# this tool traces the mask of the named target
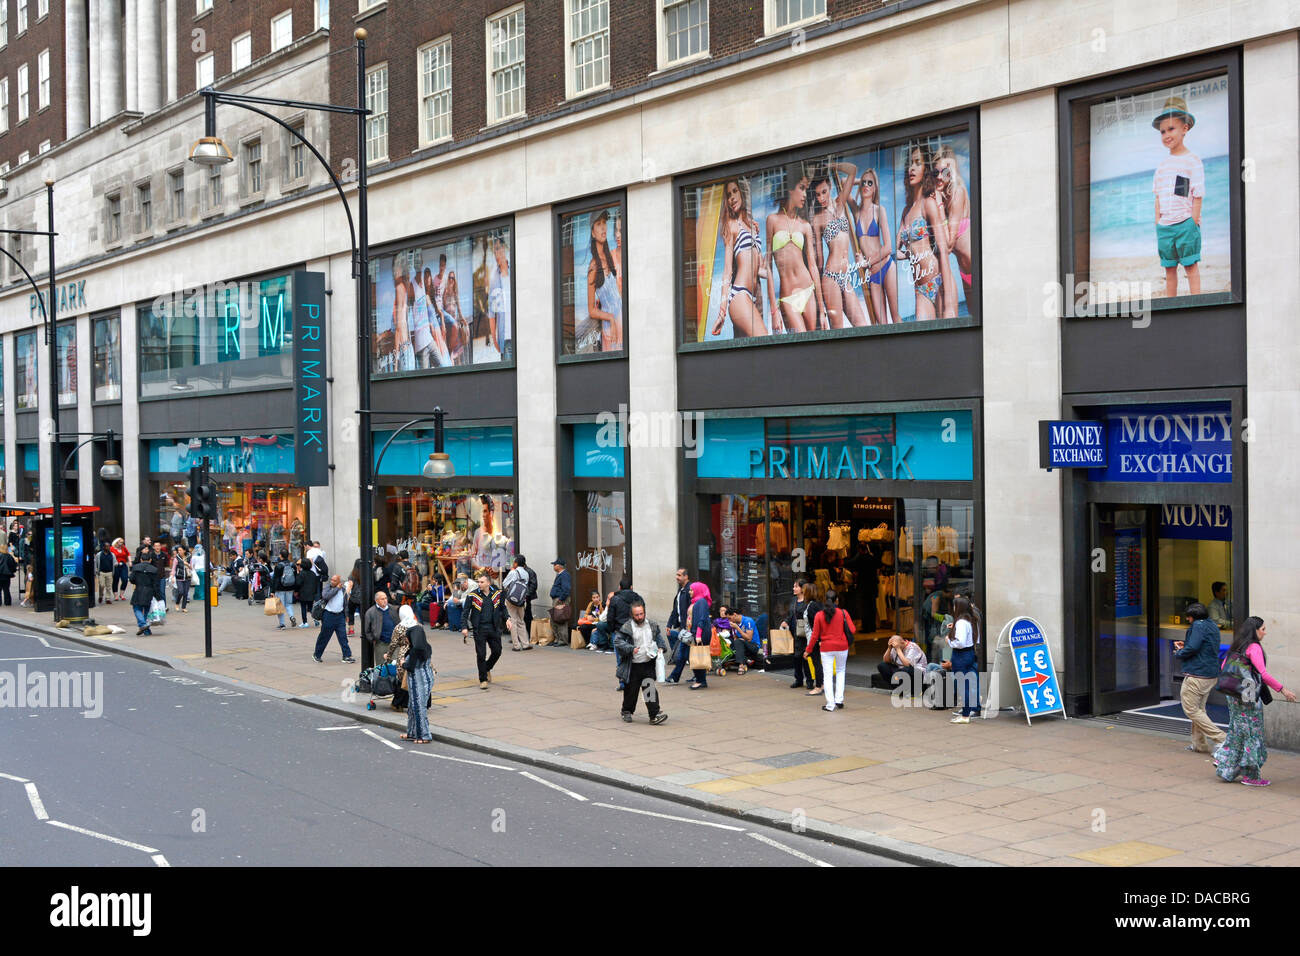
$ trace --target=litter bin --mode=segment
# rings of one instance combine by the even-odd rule
[[[65,620],[71,623],[83,623],[89,618],[89,586],[84,578],[74,575],[64,575],[57,580],[55,598],[56,620]]]

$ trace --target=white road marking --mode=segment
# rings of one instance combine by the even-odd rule
[[[768,845],[780,850],[804,861],[820,867],[834,867],[831,863],[820,860],[759,833],[749,831],[746,835]]]
[[[26,782],[25,787],[29,801],[38,820],[49,820],[48,813],[47,813],[40,798],[36,785],[31,782]]]
[[[363,729],[363,733],[377,740],[391,748],[401,750],[402,748],[400,745],[393,742],[382,737],[373,731],[368,729]]]
[[[736,832],[745,832],[743,827],[729,825],[666,814],[640,809],[597,802],[593,806],[633,813],[674,821],[706,826]]]
[[[170,867],[170,863],[166,859],[164,855],[160,854],[156,854],[152,856],[153,863],[160,867]]]
[[[20,777],[3,773],[0,773],[0,779],[5,779],[21,783],[28,783],[29,781],[25,778]]]
[[[353,724],[354,725],[327,727],[319,727],[315,729],[318,731],[326,731],[347,730],[362,729],[361,725]]]
[[[144,852],[152,855],[160,852],[156,849],[80,827],[54,820],[46,821],[51,825],[109,842],[118,845]]]
[[[81,654],[54,656],[31,656],[4,658],[0,658],[0,661],[6,662],[15,661],[34,661],[55,660],[78,659],[105,657],[109,655],[103,654],[90,653],[88,654]]]
[[[473,765],[514,772],[516,768],[484,762],[449,756],[433,753],[423,750],[409,749],[409,752],[428,757],[469,764]]]
[[[586,802],[587,798],[577,793],[567,789],[557,784],[542,778],[526,771],[518,771],[521,775],[565,794],[579,801]]]

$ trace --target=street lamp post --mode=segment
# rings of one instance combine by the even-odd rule
[[[206,88],[200,91],[205,100],[205,135],[192,146],[190,160],[204,167],[224,165],[233,161],[232,152],[216,134],[215,114],[218,103],[239,106],[277,123],[312,153],[326,170],[344,206],[350,231],[353,275],[356,282],[356,314],[360,405],[363,409],[359,439],[360,515],[359,544],[363,568],[368,566],[373,555],[372,516],[373,470],[371,464],[370,403],[371,385],[369,301],[370,297],[366,139],[365,122],[370,112],[365,105],[366,30],[358,28],[354,33],[357,55],[357,103],[355,107],[242,95]],[[357,217],[355,225],[342,184],[320,152],[295,128],[263,109],[264,105],[354,115],[357,123]],[[361,574],[361,607],[369,607],[373,594],[373,580],[369,574]],[[371,666],[369,647],[363,643],[362,666]]]

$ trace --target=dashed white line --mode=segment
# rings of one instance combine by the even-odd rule
[[[155,854],[159,852],[156,848],[146,846],[59,821],[53,820],[47,820],[50,825],[58,827],[118,845],[150,854]]]
[[[516,768],[479,761],[472,760],[433,753],[423,750],[409,749],[409,752],[428,757],[473,765],[514,772]]]
[[[48,813],[47,813],[40,798],[36,785],[31,782],[26,782],[25,787],[29,801],[38,820],[49,820]]]
[[[743,827],[735,826],[683,817],[635,808],[599,802],[595,802],[593,806],[611,809],[675,821],[705,826],[736,832],[745,832]]]
[[[820,867],[834,867],[831,863],[818,859],[761,834],[749,831],[746,835],[804,861]]]
[[[576,800],[586,802],[587,798],[579,794],[552,782],[526,771],[518,771],[521,775],[563,793]]]
[[[153,863],[160,867],[170,867],[170,863],[166,859],[164,855],[160,854],[156,854],[152,856]]]
[[[368,729],[363,729],[363,733],[379,741],[390,748],[399,750],[404,749],[399,745],[382,737],[373,731]]]
[[[318,731],[329,731],[362,729],[361,725],[353,724],[353,725],[326,727],[319,727],[315,729]]]

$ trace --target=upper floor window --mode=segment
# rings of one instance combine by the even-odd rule
[[[359,0],[358,9],[359,7],[359,12],[363,12],[384,2],[384,0]]]
[[[196,15],[201,14],[212,9],[212,4],[213,0],[196,0]]]
[[[172,221],[179,221],[185,219],[185,198],[184,169],[172,170],[169,176],[169,216]]]
[[[16,0],[17,14],[16,35],[20,36],[28,29],[28,9],[27,0]]]
[[[148,233],[152,231],[153,225],[152,198],[152,188],[150,183],[144,183],[136,186],[139,211],[139,232]]]
[[[521,115],[525,112],[525,8],[521,5],[489,18],[487,25],[488,65],[490,80],[488,113],[490,122],[497,122]]]
[[[250,65],[251,61],[251,33],[246,33],[232,40],[231,49],[231,72],[236,72]]]
[[[8,21],[7,2],[0,2],[0,49],[7,45],[8,37]]]
[[[314,29],[329,29],[329,0],[315,0],[314,7],[314,12],[315,18]]]
[[[51,97],[50,54],[49,48],[38,53],[38,110],[46,108],[50,105]]]
[[[196,89],[202,89],[211,86],[214,81],[214,60],[215,54],[209,53],[196,59]]]
[[[366,159],[367,163],[385,160],[388,154],[388,69],[386,63],[367,71],[366,77],[366,106],[371,112],[366,121]]]
[[[683,60],[707,53],[709,48],[709,0],[662,0],[663,4],[663,41],[661,65],[665,66]]]
[[[47,139],[42,141],[38,144],[38,155],[48,151],[51,147],[51,140]]]
[[[827,11],[826,0],[766,0],[767,6],[765,13],[765,32],[770,34],[790,29],[804,23],[826,17]]]
[[[289,9],[271,20],[271,51],[276,51],[290,45],[293,37],[292,20],[292,11]]]
[[[27,64],[23,64],[18,67],[17,74],[18,118],[19,123],[26,121],[29,115],[29,103],[28,99],[29,89],[29,69]]]
[[[9,86],[7,77],[0,77],[0,134],[7,132],[9,127]],[[0,6],[4,6],[1,1]]]
[[[437,40],[421,49],[419,54],[421,87],[421,145],[427,145],[451,137],[451,41],[448,37]]]
[[[206,199],[209,212],[217,212],[222,209],[224,202],[224,197],[222,171],[223,166],[213,166],[208,169]]]
[[[262,159],[262,145],[259,139],[253,139],[243,145],[244,185],[246,195],[256,195],[263,192]]]
[[[577,96],[609,86],[609,21],[608,0],[566,0],[567,14],[566,25],[569,59],[568,96]]]
[[[18,164],[20,168],[30,160],[30,151],[24,150],[18,155]]]
[[[49,0],[38,0],[37,10],[38,8],[38,20],[48,15],[49,11]]]
[[[107,204],[106,241],[111,244],[121,240],[121,198],[119,194],[114,194],[107,197]]]
[[[307,149],[304,143],[295,136],[290,135],[287,139],[285,178],[287,182],[297,182],[306,178],[306,158]],[[301,120],[292,125],[295,132],[300,135],[305,135],[305,121]]]

